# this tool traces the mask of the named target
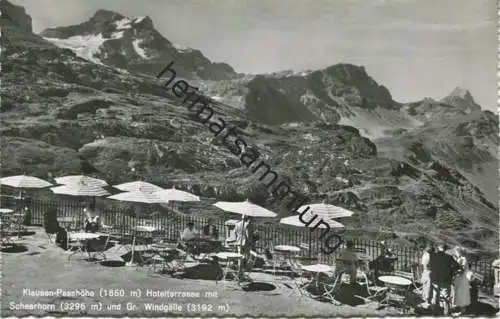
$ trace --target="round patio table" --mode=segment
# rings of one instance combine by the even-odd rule
[[[303,270],[316,273],[316,276],[311,281],[304,284],[303,286],[310,286],[312,283],[317,291],[318,291],[319,295],[329,300],[334,303],[338,303],[334,297],[335,292],[337,287],[337,279],[333,277],[333,284],[329,280],[325,281],[320,280],[320,273],[326,273],[335,274],[335,267],[330,265],[322,264],[314,264],[312,265],[305,265],[301,267]]]
[[[378,279],[384,283],[388,288],[404,288],[411,285],[411,281],[405,278],[398,276],[380,276]]]
[[[300,247],[293,246],[289,245],[276,245],[278,246],[274,246],[274,253],[278,256],[275,256],[279,258],[272,258],[274,259],[273,266],[273,272],[275,272],[276,266],[281,263],[281,266],[286,265],[292,265],[294,256],[296,253],[300,252]]]
[[[411,281],[405,278],[399,276],[395,276],[389,275],[391,276],[381,276],[377,278],[387,287],[389,291],[386,295],[385,299],[381,301],[381,305],[390,305],[391,301],[396,303],[397,306],[404,308],[407,306],[406,301],[406,293],[409,287],[412,283]]]
[[[321,273],[330,273],[334,272],[334,267],[324,264],[315,264],[311,265],[304,265],[300,268],[306,271],[313,272],[317,274],[317,276]]]
[[[293,246],[289,245],[278,245],[273,247],[275,251],[285,252],[289,252],[291,253],[296,252],[300,252],[300,247]]]

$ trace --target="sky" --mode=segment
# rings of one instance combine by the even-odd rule
[[[77,24],[86,21],[99,9],[111,10],[130,17],[149,15],[159,32],[172,42],[201,50],[211,61],[228,63],[239,73],[264,73],[290,69],[297,70],[324,68],[337,63],[349,63],[365,66],[366,70],[378,83],[387,87],[395,100],[402,102],[415,101],[427,97],[441,99],[458,86],[470,90],[476,102],[484,108],[496,112],[497,100],[497,36],[496,31],[497,9],[495,0],[284,0],[73,0],[11,0],[16,4],[24,6],[32,18],[34,31],[39,32],[49,27]]]

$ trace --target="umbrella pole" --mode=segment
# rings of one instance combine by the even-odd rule
[[[309,241],[308,243],[309,247],[308,256],[309,260],[311,259],[312,255],[312,234],[309,230],[309,235],[308,234]],[[310,229],[306,229],[308,230]]]
[[[240,237],[240,241],[238,245],[238,253],[241,254],[243,253],[243,248],[242,246],[244,233],[245,231],[244,226],[244,221],[245,215],[242,215],[242,224]],[[242,258],[239,258],[238,261],[238,273],[239,275],[242,274]],[[238,282],[240,279],[241,278],[238,278]]]
[[[133,243],[132,241],[131,257],[130,261],[125,265],[129,266],[133,266],[135,264],[133,264],[135,248],[136,236],[136,234],[134,230]]]

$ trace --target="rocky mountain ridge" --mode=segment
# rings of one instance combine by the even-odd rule
[[[203,91],[223,102],[213,104],[216,111],[231,125],[237,126],[240,134],[278,174],[298,191],[317,201],[321,200],[354,210],[357,214],[345,222],[348,227],[379,238],[389,233],[406,242],[419,238],[444,239],[479,252],[496,252],[498,245],[498,208],[473,181],[455,165],[478,162],[477,155],[489,163],[494,152],[477,152],[481,143],[497,146],[498,124],[493,114],[473,111],[460,121],[456,120],[457,113],[443,111],[439,120],[419,124],[418,129],[393,131],[387,136],[396,143],[387,150],[384,143],[368,139],[361,128],[345,125],[332,114],[331,120],[319,119],[313,106],[293,102],[292,109],[308,120],[290,118],[279,123],[266,123],[259,118],[258,100],[282,99],[281,109],[265,112],[288,112],[291,103],[307,89],[328,102],[342,105],[339,111],[387,115],[402,114],[408,106],[393,101],[388,90],[366,78],[361,67],[340,65],[329,69],[286,78],[282,74],[204,82]],[[0,116],[2,175],[29,174],[41,177],[83,173],[97,176],[115,184],[141,178],[165,187],[173,186],[191,191],[205,198],[221,200],[241,200],[248,198],[285,216],[290,214],[266,189],[254,174],[175,98],[159,86],[160,82],[149,76],[119,69],[83,59],[69,49],[60,48],[19,26],[28,21],[20,15],[20,22],[11,15],[11,20],[2,19],[2,28],[11,30],[2,34],[2,106]],[[245,104],[238,110],[224,102],[224,97],[237,99],[236,93],[253,102],[251,117]],[[471,151],[458,158],[447,149],[440,150],[433,140],[453,146],[459,156],[463,147]],[[193,214],[218,214],[204,207],[192,210]],[[415,104],[416,116],[422,116],[424,107]],[[1,0],[2,13],[7,6],[7,0]],[[437,131],[444,135],[438,139],[434,135]],[[323,83],[335,83],[326,88]],[[447,130],[440,130],[448,122]]]
[[[225,63],[213,63],[198,50],[189,48],[182,48],[172,43],[155,29],[152,21],[148,16],[131,18],[109,10],[98,10],[89,20],[77,25],[45,29],[40,35],[60,47],[72,49],[81,57],[91,61],[135,72],[155,75],[171,61],[175,61],[178,75],[188,78],[210,79],[215,80],[228,79],[238,76],[232,67]]]

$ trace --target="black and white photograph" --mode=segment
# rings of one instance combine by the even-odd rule
[[[500,282],[499,227],[499,123],[497,103],[498,2],[491,0],[0,0],[1,19],[0,206],[1,317],[100,317],[497,317],[499,310]]]

